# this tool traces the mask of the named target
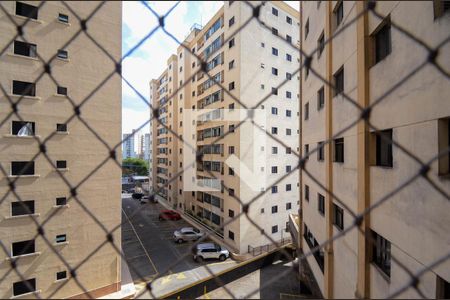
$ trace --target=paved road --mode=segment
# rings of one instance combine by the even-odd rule
[[[122,247],[134,281],[137,285],[138,289],[144,287],[144,282],[148,282],[160,274],[165,275],[153,282],[153,293],[160,295],[169,292],[177,288],[206,277],[210,275],[204,265],[207,265],[214,272],[218,272],[238,264],[230,259],[223,262],[213,261],[209,261],[202,264],[193,261],[190,249],[191,243],[187,243],[179,244],[174,242],[172,238],[174,231],[182,227],[190,226],[185,220],[173,221],[158,221],[158,213],[166,208],[157,203],[140,204],[139,201],[133,199],[127,194],[122,194],[122,218],[126,221],[122,227]],[[173,266],[171,265],[182,258],[186,253],[190,253],[187,256]],[[167,274],[166,271],[170,266],[170,270]]]

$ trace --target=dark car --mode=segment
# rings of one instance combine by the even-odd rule
[[[133,193],[132,196],[133,199],[139,200],[145,195],[142,193]]]
[[[165,220],[179,220],[181,219],[181,215],[177,212],[172,210],[162,210],[159,215],[159,219],[160,221]]]

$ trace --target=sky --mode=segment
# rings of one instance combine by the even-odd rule
[[[158,25],[158,20],[146,6],[141,1],[123,1],[122,46],[122,52],[124,56],[129,53],[122,63],[122,76],[139,92],[140,96],[123,80],[122,85],[122,133],[129,133],[134,129],[138,128],[149,120],[150,112],[146,101],[149,101],[149,83],[151,79],[158,78],[165,68],[167,60],[171,54],[175,53],[179,44],[159,29],[155,32],[133,51],[128,53],[133,48]],[[181,43],[189,33],[193,23],[203,25],[223,6],[223,1],[151,1],[146,3],[159,15],[163,15],[173,8],[173,10],[165,20],[165,29],[175,36]],[[299,6],[298,1],[287,1],[288,4],[298,10]],[[144,134],[149,132],[149,124],[142,128]]]

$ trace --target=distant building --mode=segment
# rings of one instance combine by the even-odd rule
[[[123,145],[122,143],[123,148],[122,153],[123,151],[123,159],[130,158],[134,158],[136,157],[135,146],[135,139],[134,135],[130,134],[123,134]]]
[[[143,155],[143,159],[147,161],[150,159],[150,135],[151,134],[147,133],[146,134],[142,136],[143,146],[143,152],[142,150]]]

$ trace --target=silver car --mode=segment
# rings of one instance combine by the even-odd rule
[[[202,243],[197,245],[194,251],[193,256],[194,260],[196,261],[200,261],[200,262],[206,259],[218,259],[222,261],[226,260],[229,256],[229,251],[225,248],[217,244],[213,243]]]
[[[204,233],[197,229],[192,227],[184,227],[179,230],[175,231],[173,237],[175,242],[181,243],[187,241],[195,241],[203,237]]]

